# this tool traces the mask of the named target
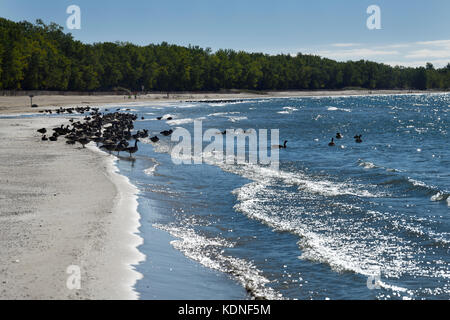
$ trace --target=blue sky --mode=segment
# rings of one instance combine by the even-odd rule
[[[88,43],[110,41],[127,41],[142,45],[165,42],[183,45],[193,44],[214,49],[225,48],[274,54],[279,53],[294,54],[298,52],[316,54],[341,61],[365,59],[396,65],[415,66],[431,62],[440,67],[450,62],[450,0],[430,0],[426,1],[410,0],[277,0],[227,0],[223,1],[209,0],[132,0],[128,1],[102,0],[1,0],[0,5],[0,16],[14,21],[43,19],[45,23],[54,22],[66,27],[66,8],[73,3],[81,8],[81,30],[67,30],[77,39]],[[370,30],[366,27],[367,7],[374,4],[381,8],[381,30]]]

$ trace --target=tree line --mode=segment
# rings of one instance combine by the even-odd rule
[[[219,50],[215,52],[196,46],[185,47],[166,43],[138,46],[127,42],[85,44],[74,39],[70,33],[64,33],[62,27],[54,23],[47,25],[40,20],[33,24],[29,22],[14,22],[0,17],[0,90],[59,90],[80,91],[113,90],[117,88],[125,88],[135,91],[214,91],[223,89],[272,90],[298,90],[339,89],[355,87],[373,89],[450,89],[450,62],[445,68],[436,69],[431,63],[419,68],[396,67],[364,60],[358,61],[340,62],[312,55],[299,54],[295,56],[284,54],[272,55],[230,50]]]

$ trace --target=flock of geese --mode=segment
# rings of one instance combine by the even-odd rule
[[[81,114],[90,113],[84,117],[83,122],[72,119],[69,120],[71,124],[52,129],[52,135],[45,127],[36,131],[42,135],[41,141],[58,141],[59,138],[64,137],[69,145],[81,144],[84,149],[89,142],[94,142],[100,145],[100,149],[104,149],[110,153],[117,152],[118,157],[122,151],[128,153],[130,157],[138,151],[138,143],[140,138],[145,138],[149,137],[148,129],[138,130],[135,134],[131,133],[134,128],[134,123],[137,119],[137,115],[129,113],[120,113],[118,108],[116,112],[101,114],[98,108],[84,107],[76,108],[62,108],[55,110],[44,110],[41,112],[63,114],[65,113],[72,114],[76,112]],[[162,130],[161,135],[166,136],[170,136],[174,130]],[[155,143],[159,141],[158,136],[154,136],[149,139]],[[131,146],[129,140],[134,140]]]
[[[103,114],[99,112],[99,108],[88,107],[65,108],[61,108],[54,110],[43,110],[39,113],[44,113],[71,114],[75,113],[82,114],[88,113],[83,122],[72,119],[69,120],[71,124],[52,129],[53,133],[51,135],[45,127],[36,131],[42,135],[41,141],[58,141],[58,138],[64,137],[69,145],[81,144],[83,148],[92,141],[100,145],[100,149],[106,150],[110,153],[117,152],[118,157],[122,151],[128,153],[130,157],[138,151],[138,143],[140,138],[145,138],[149,137],[149,133],[147,129],[139,130],[133,135],[134,123],[138,118],[136,114],[126,113],[121,113],[119,108],[114,112]],[[327,146],[334,147],[336,144],[334,139],[343,139],[344,137],[339,131]],[[273,145],[272,148],[281,149],[287,149],[287,140],[281,145]],[[159,132],[163,136],[169,136],[173,133],[172,129]],[[355,143],[362,143],[362,135],[354,135]],[[159,142],[160,138],[156,135],[148,139],[154,143]],[[157,117],[156,120],[163,120],[165,117]],[[226,135],[228,131],[224,130],[221,134]],[[134,144],[130,144],[129,140],[134,140]],[[169,117],[164,120],[171,120],[173,117]],[[105,112],[110,111],[105,108]],[[125,110],[130,112],[130,109]]]
[[[336,145],[334,141],[335,138],[337,139],[342,139],[345,137],[340,133],[339,132],[335,135],[337,136],[334,138],[332,138],[330,144],[329,142],[328,146],[333,147]],[[354,138],[356,143],[362,143],[362,135],[355,135]]]

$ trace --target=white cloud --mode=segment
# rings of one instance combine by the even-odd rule
[[[448,58],[450,62],[450,51],[448,50],[440,50],[426,49],[422,49],[420,50],[416,50],[412,51],[405,55],[406,58],[410,58],[414,59],[421,58]]]
[[[419,45],[436,46],[440,46],[449,47],[450,49],[450,40],[436,40],[432,41],[427,41],[417,42],[415,43]]]
[[[308,53],[325,57],[339,61],[346,61],[351,60],[355,61],[362,60],[370,60],[395,66],[396,65],[410,67],[425,66],[427,62],[433,63],[436,68],[445,67],[450,61],[450,40],[435,40],[431,41],[424,41],[400,43],[380,44],[372,45],[359,43],[335,43],[322,46],[315,48],[309,48],[300,52],[304,53]]]
[[[335,43],[330,46],[337,47],[351,47],[358,46],[361,44],[357,43]]]

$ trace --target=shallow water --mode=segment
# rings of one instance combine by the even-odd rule
[[[145,276],[136,286],[142,298],[236,299],[256,297],[298,299],[450,299],[450,151],[449,145],[450,109],[450,94],[431,95],[395,95],[387,96],[255,99],[237,103],[179,103],[163,107],[159,106],[138,107],[134,113],[147,119],[135,122],[135,129],[149,129],[153,135],[170,128],[184,127],[192,133],[194,120],[202,119],[204,129],[280,129],[280,141],[288,140],[288,148],[280,151],[280,171],[260,165],[223,164],[212,158],[200,165],[174,165],[169,154],[175,143],[165,136],[156,144],[143,140],[133,162],[123,157],[118,162],[118,168],[140,189],[139,210],[142,217],[141,232],[145,242],[141,249],[148,259],[136,268]],[[379,275],[379,288],[368,289],[368,276]],[[328,147],[328,143],[338,131],[345,137],[336,141],[336,147]],[[352,137],[362,133],[363,144],[356,144]],[[156,116],[174,117],[172,121],[156,121]]]

